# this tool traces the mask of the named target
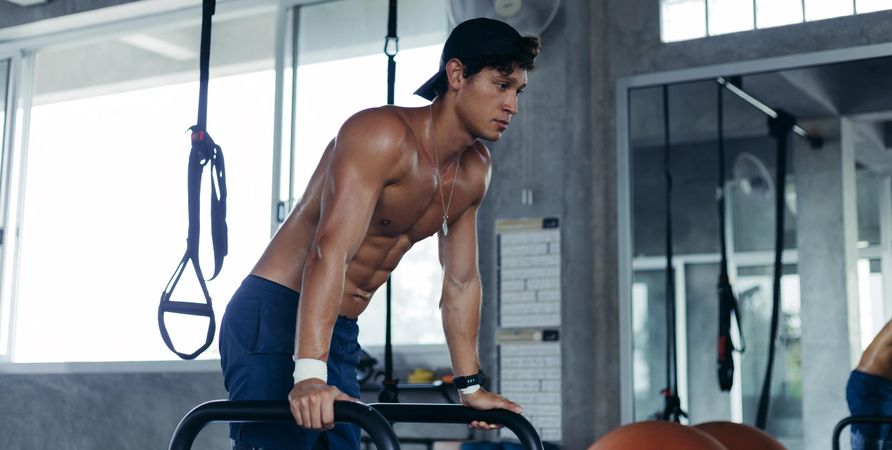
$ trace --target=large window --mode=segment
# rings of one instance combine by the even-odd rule
[[[892,9],[892,1],[888,0],[661,0],[661,34],[663,42],[672,42],[742,31],[778,26]]]
[[[27,154],[23,156],[21,227],[12,359],[16,362],[156,360],[176,358],[161,342],[156,319],[158,298],[186,246],[186,167],[189,151],[187,128],[195,123],[198,93],[197,73],[200,24],[192,23],[36,52],[34,56],[34,92]],[[268,239],[274,91],[273,52],[274,12],[230,15],[218,11],[215,21],[211,73],[208,130],[227,156],[229,253],[220,277],[208,284],[220,319],[227,300],[256,260]],[[207,319],[167,314],[167,322],[178,348],[195,349],[204,339]],[[176,300],[201,301],[194,274],[188,270],[174,294]],[[202,260],[206,276],[212,273],[208,222],[204,224]],[[201,195],[205,206],[210,193],[206,182]],[[215,344],[201,358],[217,357]]]
[[[196,123],[200,18],[191,15],[187,20],[147,20],[122,32],[115,29],[86,33],[86,38],[38,46],[21,56],[21,130],[11,167],[0,172],[11,173],[10,190],[9,226],[19,231],[6,238],[0,311],[0,359],[24,363],[176,360],[162,342],[156,321],[159,297],[185,249],[187,229],[186,180],[190,143],[187,128]],[[386,57],[382,52],[388,12],[386,0],[343,0],[276,9],[274,3],[219,7],[214,17],[207,129],[225,153],[228,194],[229,253],[219,276],[208,284],[218,322],[232,294],[257,261],[276,226],[270,199],[282,199],[281,214],[301,195],[327,143],[350,114],[386,103]],[[435,237],[416,244],[393,275],[394,342],[398,344],[443,344],[438,304],[442,278]],[[397,56],[396,105],[425,106],[427,102],[411,93],[438,68],[440,49],[448,31],[443,0],[421,0],[400,5],[400,50]],[[203,344],[208,319],[168,313],[164,318],[178,350],[191,351]],[[382,285],[361,321],[363,346],[384,343],[385,290]],[[208,220],[209,175],[206,169],[202,189],[202,239],[200,256],[205,275],[212,273],[213,257]],[[281,35],[287,40],[281,97],[277,99],[276,36],[278,13],[294,19]],[[203,296],[189,267],[174,292],[173,300],[200,302]],[[9,63],[0,59],[0,127],[3,116]],[[199,358],[218,358],[215,342]],[[283,111],[281,135],[277,134],[276,110]]]

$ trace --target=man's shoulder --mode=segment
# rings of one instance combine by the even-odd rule
[[[412,131],[407,116],[408,115],[407,108],[392,106],[382,106],[362,110],[352,115],[344,124],[342,128],[362,129],[376,134],[398,136],[404,137]]]
[[[465,150],[462,156],[462,162],[465,167],[480,169],[488,172],[491,167],[492,162],[490,152],[487,146],[478,140]]]
[[[491,154],[489,149],[484,143],[477,139],[471,146],[472,154],[488,165],[491,163]]]
[[[336,142],[337,146],[341,147],[345,144],[361,147],[376,152],[388,153],[393,156],[411,145],[414,136],[404,113],[397,107],[386,106],[361,110],[347,119],[339,131]]]

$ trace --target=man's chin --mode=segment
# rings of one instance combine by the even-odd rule
[[[493,142],[499,141],[503,133],[501,132],[493,132],[492,134],[488,136],[484,136],[483,139]]]

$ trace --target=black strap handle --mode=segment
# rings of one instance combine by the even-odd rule
[[[717,371],[718,381],[721,391],[729,391],[733,386],[733,376],[735,370],[732,351],[744,352],[745,348],[743,332],[741,327],[740,308],[729,279],[726,236],[725,231],[725,216],[726,182],[725,170],[726,164],[723,119],[723,103],[724,87],[717,83],[717,114],[718,168],[717,203],[721,255],[720,272],[717,285],[717,289],[719,300],[719,313],[717,347]],[[734,313],[741,342],[740,348],[735,348],[731,336],[731,313]]]
[[[781,300],[780,283],[782,275],[782,254],[784,246],[784,186],[786,171],[789,135],[796,123],[795,117],[782,110],[776,110],[777,117],[767,119],[770,135],[776,140],[777,148],[776,156],[775,195],[775,248],[772,293],[772,313],[770,325],[770,330],[768,358],[758,405],[756,423],[757,428],[765,430],[770,400],[771,381],[774,363]]]
[[[217,421],[252,422],[286,422],[294,420],[287,401],[237,401],[215,400],[201,404],[190,411],[181,421],[174,432],[168,450],[186,450],[190,449],[197,435],[208,423]],[[337,401],[334,405],[335,421],[340,422],[350,422],[358,425],[368,433],[379,450],[399,450],[399,443],[393,429],[381,414],[367,405],[354,402]]]
[[[182,359],[193,359],[210,346],[216,332],[216,324],[211,300],[199,262],[200,222],[200,192],[204,167],[209,164],[211,173],[211,231],[214,253],[215,266],[211,281],[219,274],[225,257],[228,253],[228,228],[226,224],[226,204],[227,192],[225,176],[225,164],[222,148],[216,144],[206,130],[208,86],[212,19],[216,4],[215,0],[203,0],[203,9],[201,39],[199,100],[197,124],[191,127],[191,148],[188,166],[188,227],[187,248],[161,296],[158,311],[158,320],[160,332],[167,347]],[[207,317],[209,321],[205,342],[200,348],[190,354],[176,350],[169,335],[164,318],[164,313],[175,313]],[[190,261],[194,269],[204,297],[204,303],[180,302],[171,300],[172,293]]]
[[[664,176],[666,184],[665,199],[665,238],[666,260],[665,276],[666,338],[666,386],[661,393],[664,398],[664,406],[662,411],[656,414],[659,419],[679,422],[681,417],[687,417],[686,413],[682,410],[678,394],[677,371],[677,353],[675,333],[676,318],[675,299],[675,274],[673,264],[672,199],[671,144],[670,133],[670,109],[668,85],[663,85],[662,89],[663,105],[663,123],[664,127],[663,164]]]

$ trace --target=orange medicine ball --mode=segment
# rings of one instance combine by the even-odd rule
[[[749,425],[732,422],[722,421],[716,421],[697,424],[694,428],[706,433],[718,440],[729,450],[747,450],[751,449],[774,450],[785,450],[785,447],[773,437],[765,432]]]
[[[658,421],[646,421],[626,425],[611,431],[592,445],[588,450],[728,450],[721,443],[707,434],[692,428],[674,422]]]

